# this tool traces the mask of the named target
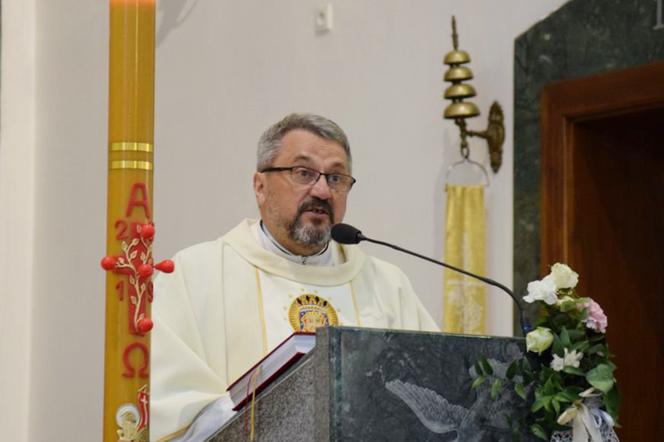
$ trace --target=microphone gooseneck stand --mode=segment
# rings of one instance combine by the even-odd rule
[[[332,229],[332,238],[339,243],[348,244],[357,244],[362,241],[366,241],[377,244],[389,247],[396,250],[425,260],[460,273],[472,277],[502,290],[509,295],[517,307],[519,313],[519,317],[521,330],[524,336],[529,332],[531,328],[524,316],[522,308],[512,291],[504,285],[491,279],[478,275],[469,272],[460,268],[451,265],[389,243],[367,237],[359,230],[347,224],[335,224]]]

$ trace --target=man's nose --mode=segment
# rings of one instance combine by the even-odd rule
[[[321,199],[326,200],[331,198],[331,191],[326,178],[324,175],[320,175],[317,181],[313,185],[310,191],[311,195]]]

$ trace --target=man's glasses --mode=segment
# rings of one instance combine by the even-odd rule
[[[339,193],[347,193],[356,181],[356,179],[349,175],[338,173],[325,173],[303,166],[293,166],[291,167],[270,167],[259,171],[264,173],[269,172],[279,172],[286,171],[290,172],[291,179],[294,183],[307,186],[315,184],[319,179],[321,175],[325,177],[327,184],[332,191]]]

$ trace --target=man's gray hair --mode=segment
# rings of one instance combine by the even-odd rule
[[[333,141],[339,144],[347,154],[349,170],[351,170],[352,162],[351,154],[349,144],[346,136],[342,129],[334,122],[324,117],[315,114],[299,113],[294,113],[287,116],[266,130],[259,140],[257,152],[257,170],[260,171],[271,166],[281,147],[281,143],[284,136],[292,130],[301,129],[308,131],[324,139]]]

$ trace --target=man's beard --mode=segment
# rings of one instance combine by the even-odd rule
[[[294,241],[302,245],[309,247],[323,248],[329,242],[331,238],[330,232],[334,217],[333,209],[327,201],[316,198],[312,199],[303,203],[299,208],[294,221],[287,226],[290,238]],[[320,223],[316,220],[307,224],[303,224],[302,216],[304,212],[316,208],[320,208],[325,210],[330,221],[327,225]]]

